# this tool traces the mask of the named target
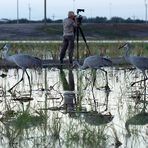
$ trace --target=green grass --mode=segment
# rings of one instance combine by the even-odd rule
[[[62,43],[12,43],[11,45],[12,51],[11,49],[10,54],[19,53],[25,53],[39,57],[42,59],[50,59],[48,58],[55,59],[59,59],[60,48],[61,48]],[[92,55],[98,54],[99,55],[100,55],[102,51],[104,55],[111,57],[116,57],[123,56],[124,52],[124,49],[118,49],[119,46],[123,44],[121,43],[93,43],[89,42],[88,45]],[[132,43],[132,49],[134,49],[130,52],[135,55],[142,56],[148,56],[148,44],[144,43]],[[86,46],[84,42],[80,43],[79,44],[79,52],[80,58],[85,58],[87,55],[87,50]],[[76,59],[77,54],[76,50],[75,48],[74,56]],[[1,44],[0,44],[1,47],[3,45]],[[76,46],[75,47],[76,49]]]

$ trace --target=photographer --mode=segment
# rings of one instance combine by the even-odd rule
[[[63,24],[63,43],[60,53],[60,62],[63,63],[63,60],[65,56],[66,52],[66,51],[68,48],[69,62],[71,64],[73,63],[73,59],[74,45],[75,27],[76,29],[77,25],[76,17],[73,11],[69,11],[68,14],[68,18],[64,19]]]

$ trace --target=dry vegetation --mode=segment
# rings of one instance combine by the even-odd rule
[[[99,24],[87,24],[83,23],[81,27],[88,41],[89,40],[106,40],[110,39],[112,40],[117,39],[115,40],[122,39],[130,39],[147,40],[148,38],[148,25],[146,24]],[[33,24],[0,24],[0,40],[62,40],[62,24],[58,23],[54,24],[47,24],[47,26],[42,25],[44,24],[35,23]]]

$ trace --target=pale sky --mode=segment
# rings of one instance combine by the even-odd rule
[[[47,18],[56,19],[62,19],[66,17],[69,10],[74,10],[76,13],[76,9],[81,8],[85,9],[85,10],[84,14],[82,11],[81,15],[88,17],[87,18],[99,16],[100,17],[105,17],[109,18],[115,16],[121,17],[127,19],[125,18],[131,17],[129,18],[141,19],[145,20],[146,11],[146,7],[145,2],[146,4],[148,0],[47,0]],[[19,18],[25,18],[29,19],[29,4],[31,8],[31,19],[34,20],[39,20],[43,19],[44,15],[44,0],[18,0],[19,2]],[[17,0],[0,0],[0,19],[2,18],[15,19],[17,18]]]

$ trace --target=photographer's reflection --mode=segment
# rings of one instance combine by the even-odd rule
[[[74,90],[75,86],[74,83],[74,79],[73,74],[71,69],[69,69],[68,74],[68,80],[66,79],[66,75],[64,71],[63,70],[62,68],[60,71],[60,77],[64,92],[63,95],[64,99],[64,103],[63,106],[66,111],[67,114],[68,112],[70,116],[71,114],[75,109],[76,99]]]
[[[131,116],[131,117],[127,119],[125,123],[125,127],[127,131],[127,137],[132,137],[130,136],[135,133],[129,128],[132,128],[134,126],[135,129],[136,127],[138,132],[138,126],[143,126],[143,127],[147,125],[148,123],[148,119],[147,104],[147,88],[146,81],[145,79],[143,86],[143,88],[140,93],[141,95],[141,97],[137,100],[135,108],[137,109],[135,110],[136,114]],[[139,112],[136,112],[137,111]]]

